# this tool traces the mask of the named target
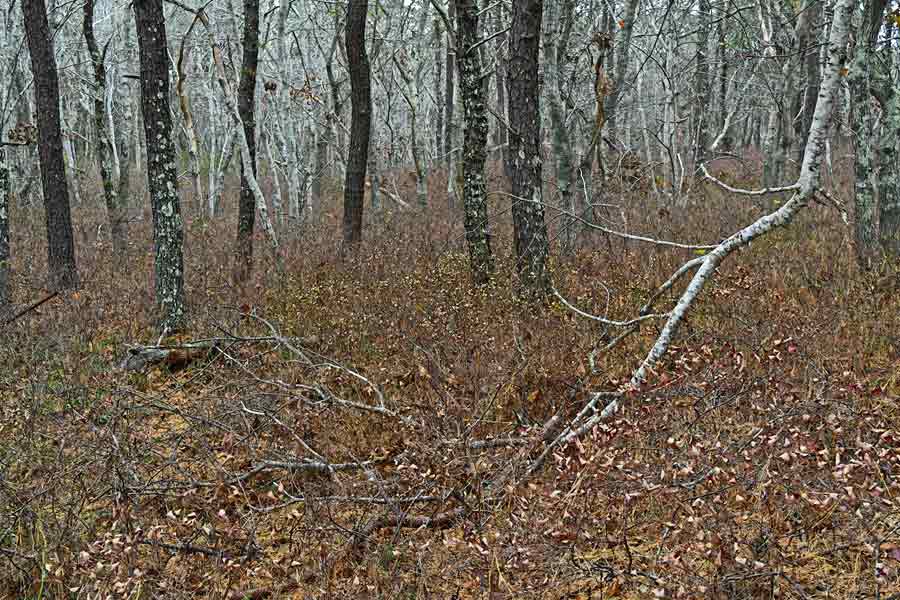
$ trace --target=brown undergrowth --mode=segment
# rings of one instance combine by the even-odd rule
[[[630,396],[618,416],[556,453],[537,475],[524,479],[524,468],[543,448],[543,423],[555,414],[571,418],[593,391],[617,389],[647,351],[658,330],[651,324],[591,365],[587,356],[617,333],[554,304],[538,309],[514,298],[507,199],[495,197],[494,245],[499,254],[498,277],[487,289],[471,287],[457,216],[436,191],[435,207],[425,216],[393,205],[371,214],[359,254],[341,257],[337,203],[323,206],[322,223],[283,227],[285,272],[277,274],[260,238],[255,279],[240,291],[229,285],[233,222],[188,220],[186,250],[190,330],[165,344],[214,339],[213,349],[193,361],[126,373],[118,367],[129,345],[157,343],[152,327],[152,255],[147,215],[132,224],[129,255],[113,261],[100,212],[76,209],[83,288],[27,314],[0,334],[0,594],[15,598],[887,598],[900,592],[900,413],[900,311],[895,264],[876,274],[858,273],[849,257],[844,229],[833,211],[814,206],[795,226],[756,242],[724,265],[645,389]],[[561,293],[584,311],[620,318],[631,317],[653,288],[692,255],[586,233],[574,255],[554,257],[554,280]],[[664,207],[640,192],[607,198],[624,209],[600,215],[616,227],[681,241],[714,243],[766,207],[706,190],[684,208]],[[20,305],[40,297],[44,267],[39,215],[20,210],[15,216],[14,292]],[[550,210],[554,233],[561,220]]]

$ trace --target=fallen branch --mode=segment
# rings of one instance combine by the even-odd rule
[[[444,529],[450,527],[460,518],[468,514],[468,508],[462,506],[430,516],[412,516],[404,514],[391,514],[375,519],[354,535],[353,547],[358,549],[365,540],[377,530],[390,527],[399,528],[415,528]]]
[[[56,290],[38,301],[24,308],[12,316],[6,319],[3,323],[4,326],[9,325],[23,316],[31,312],[60,294],[60,290]]]
[[[129,348],[126,356],[120,364],[120,368],[127,371],[140,371],[150,366],[164,363],[175,369],[182,368],[194,361],[208,357],[212,351],[218,347],[219,340],[188,343],[175,346],[137,346]]]

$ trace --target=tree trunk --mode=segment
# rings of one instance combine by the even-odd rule
[[[499,34],[496,39],[495,48],[496,55],[495,68],[496,101],[495,110],[495,127],[493,137],[493,145],[499,149],[497,155],[503,159],[505,152],[504,146],[508,141],[508,125],[506,117],[506,90],[507,86],[506,65],[507,61],[503,55],[506,42],[506,34]],[[502,31],[506,25],[503,18],[504,6],[501,2],[495,9],[496,32]]]
[[[48,243],[49,286],[54,290],[76,288],[79,283],[76,262],[66,174],[60,116],[60,100],[56,64],[49,25],[43,0],[24,0],[22,6],[34,80],[38,133],[38,145]]]
[[[445,51],[443,46],[444,40],[443,29],[441,25],[441,20],[439,16],[435,16],[433,23],[433,37],[435,72],[433,80],[434,84],[435,119],[434,152],[434,157],[439,157],[443,152],[443,130],[444,104],[443,93],[445,77],[444,66],[444,59]]]
[[[482,70],[481,52],[475,45],[478,41],[479,27],[479,9],[476,0],[457,0],[457,56],[456,63],[459,74],[459,88],[464,114],[463,185],[464,224],[473,280],[478,286],[487,283],[493,272],[493,261],[489,234],[485,174],[486,148],[488,132],[485,85]]]
[[[141,107],[146,145],[147,175],[152,209],[155,252],[155,289],[160,331],[170,334],[183,328],[185,319],[183,244],[183,226],[180,203],[177,191],[177,178],[170,106],[167,42],[162,0],[135,0],[134,7],[140,62]]]
[[[855,55],[849,69],[849,82],[852,101],[851,116],[851,125],[853,133],[855,177],[854,196],[854,213],[855,241],[858,261],[863,268],[872,268],[879,240],[878,223],[878,194],[882,188],[878,185],[880,168],[878,152],[882,116],[872,103],[883,100],[879,59],[876,49],[877,38],[881,25],[886,0],[868,0],[863,11],[863,20],[858,32]]]
[[[184,72],[185,62],[189,60],[190,51],[186,46],[189,40],[190,34],[190,29],[182,40],[176,65],[177,76],[176,81],[176,90],[183,119],[182,130],[187,139],[188,166],[189,176],[191,183],[191,200],[188,205],[195,216],[201,216],[203,209],[203,197],[200,180],[200,169],[199,142],[191,108],[189,96],[185,88],[186,77]]]
[[[10,188],[9,169],[7,165],[4,148],[0,147],[0,317],[4,314],[9,307],[10,301],[9,276],[10,270],[10,241],[9,236],[10,214]]]
[[[352,113],[350,139],[345,181],[344,200],[343,235],[345,244],[356,244],[361,241],[362,231],[363,204],[371,125],[371,80],[370,67],[366,49],[366,18],[368,10],[368,0],[348,0],[345,40],[345,48],[350,72]]]
[[[794,159],[797,164],[802,164],[804,148],[804,142],[808,134],[811,124],[821,80],[821,72],[819,64],[819,45],[817,37],[821,29],[822,2],[815,0],[806,0],[801,9],[801,14],[806,16],[804,26],[798,28],[798,48],[803,58],[802,62],[805,73],[805,86],[801,98],[802,108],[801,118],[795,120],[795,144]]]
[[[255,198],[245,170],[250,168],[252,178],[256,176],[255,96],[259,49],[259,0],[244,0],[243,52],[241,74],[239,83],[237,104],[248,146],[250,160],[248,165],[241,164],[241,182],[238,211],[238,220],[234,276],[236,282],[246,282],[250,275],[253,261],[253,234],[255,223]]]
[[[565,56],[568,46],[568,33],[573,16],[574,0],[550,0],[544,38],[547,78],[546,84],[550,106],[549,112],[553,131],[553,146],[556,159],[556,185],[560,199],[560,207],[564,214],[561,220],[564,230],[561,236],[564,252],[570,252],[574,249],[576,229],[575,224],[577,216],[572,185],[573,180],[574,156],[565,119],[565,112],[561,92],[563,81],[559,60],[559,56]]]
[[[107,124],[106,105],[106,83],[105,50],[101,53],[96,41],[93,28],[93,16],[94,0],[85,0],[84,9],[83,32],[94,72],[93,114],[94,120],[94,132],[96,136],[96,151],[98,159],[113,247],[114,256],[119,260],[125,252],[125,238],[123,228],[125,224],[113,175],[114,169],[113,164],[114,144]]]
[[[706,161],[709,142],[708,129],[713,126],[709,115],[711,96],[710,87],[708,53],[709,35],[712,18],[710,0],[699,0],[699,17],[695,76],[694,87],[695,96],[694,115],[692,126],[694,134],[694,165],[700,165]]]
[[[319,214],[320,207],[322,207],[324,202],[323,193],[323,180],[328,169],[328,152],[330,143],[330,127],[327,121],[328,117],[326,115],[324,123],[322,119],[317,121],[316,132],[314,171],[312,175],[311,188],[311,199],[312,203],[311,210],[314,216]]]
[[[532,299],[538,299],[549,293],[550,281],[546,268],[549,246],[542,196],[542,175],[539,73],[539,55],[542,19],[543,0],[523,0],[514,2],[510,35],[509,84],[509,106],[510,134],[509,149],[506,154],[507,168],[512,184],[512,210],[517,266],[523,293]]]
[[[448,40],[446,58],[446,84],[444,98],[444,103],[445,116],[444,121],[445,127],[443,153],[449,169],[450,164],[456,160],[452,153],[454,138],[453,134],[455,125],[454,120],[455,95],[454,84],[454,77],[457,70],[455,63],[455,57],[450,39],[452,34],[448,32]],[[448,0],[448,17],[450,22],[453,23],[455,19],[455,11],[457,0]]]
[[[615,139],[617,135],[617,113],[618,105],[625,83],[625,76],[627,72],[629,54],[634,22],[637,11],[639,0],[627,0],[625,15],[622,22],[621,41],[616,50],[615,78],[612,90],[606,99],[605,115],[609,126],[609,135]]]

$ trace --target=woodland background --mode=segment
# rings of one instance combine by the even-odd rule
[[[900,598],[900,350],[898,9],[889,1],[573,0],[351,0],[71,2],[8,1],[0,19],[0,567],[0,596],[16,598]]]

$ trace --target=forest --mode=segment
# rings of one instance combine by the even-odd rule
[[[900,3],[880,0],[4,0],[0,14],[0,598],[29,599],[694,599],[900,599]]]

